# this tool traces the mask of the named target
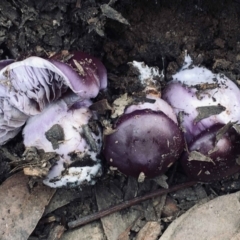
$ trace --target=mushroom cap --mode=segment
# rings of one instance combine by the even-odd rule
[[[234,122],[240,122],[240,91],[236,84],[224,75],[222,74],[215,74],[203,67],[197,67],[195,66],[190,68],[184,69],[173,76],[173,80],[166,86],[162,94],[162,98],[171,105],[176,115],[181,113],[181,125],[184,129],[187,142],[190,142],[193,137],[217,123],[227,124],[229,121]]]
[[[221,130],[227,125],[221,124],[215,124],[208,129],[202,132],[189,143],[188,150],[184,152],[180,159],[181,164],[183,169],[190,178],[200,181],[206,182],[218,180],[221,180],[234,174],[240,171],[240,166],[237,162],[240,154],[240,136],[234,128],[235,127],[229,127],[225,132],[221,133]]]
[[[137,178],[142,172],[147,177],[154,177],[163,173],[177,160],[183,149],[183,139],[182,134],[176,123],[162,112],[155,112],[148,109],[141,110],[137,110],[128,114],[122,115],[117,122],[113,133],[105,136],[103,153],[108,163],[112,166],[117,168],[120,172]]]

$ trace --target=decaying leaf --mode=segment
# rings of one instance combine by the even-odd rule
[[[144,227],[140,230],[136,238],[136,240],[157,240],[159,236],[161,233],[161,225],[157,222],[151,221],[153,222],[147,222]]]
[[[205,239],[210,240],[233,240],[240,239],[235,236],[239,234],[240,210],[240,192],[238,192],[233,194],[221,196],[214,199],[201,205],[197,205],[192,208],[173,222],[167,229],[164,233],[159,240],[177,240],[181,239],[194,240],[201,240]]]
[[[236,122],[233,126],[236,131],[240,134],[240,124],[236,124]]]
[[[56,162],[59,158],[56,153],[52,152],[46,152],[46,153],[42,150],[37,151],[37,149],[33,147],[28,147],[30,148],[26,148],[24,154],[23,152],[22,158],[20,158],[16,161],[13,160],[11,163],[14,167],[11,171],[11,172],[15,172],[22,169],[24,170],[24,174],[29,176],[38,177],[42,178],[46,176],[49,171],[51,167],[50,160],[54,160],[54,158]]]
[[[120,212],[116,212],[101,219],[105,235],[106,235],[108,240],[114,240],[118,239],[123,232],[133,223],[138,219],[141,214],[141,212],[137,210],[133,209],[128,209],[130,210],[124,213]],[[101,185],[99,184],[96,189],[96,198],[99,211],[100,210],[105,209],[110,206],[120,202],[122,200],[119,198],[115,196],[117,195],[112,194],[108,188],[102,184]]]
[[[101,8],[102,12],[106,17],[117,21],[124,24],[129,25],[130,25],[128,21],[118,12],[107,4],[102,4],[100,8]]]
[[[124,231],[125,232],[123,232],[119,235],[117,240],[129,240],[129,236],[131,228],[135,225],[133,224],[137,224],[135,223],[141,219],[141,217],[140,217],[137,219],[127,227]]]
[[[223,106],[219,104],[220,105],[213,106],[209,106],[197,107],[196,109],[198,112],[198,114],[196,118],[195,117],[195,122],[198,122],[213,115],[217,115],[226,110],[227,109]]]
[[[96,111],[101,114],[103,114],[108,110],[112,110],[112,108],[108,102],[107,99],[103,99],[94,103],[89,107],[90,109],[91,110]]]
[[[0,187],[0,197],[1,201],[0,208],[1,215],[0,222],[0,240],[26,240],[32,232],[36,226],[39,220],[44,212],[46,206],[52,197],[55,192],[55,189],[52,189],[40,183],[35,187],[30,190],[28,186],[29,178],[21,172],[15,174],[11,177],[6,180]]]
[[[167,176],[163,174],[163,175],[158,176],[153,179],[158,185],[166,189],[170,188],[169,187],[168,183],[167,182],[168,177]]]
[[[145,176],[144,172],[141,172],[138,177],[138,182],[140,183],[144,182],[146,176]]]
[[[128,96],[126,92],[125,94],[124,94],[120,97],[116,99],[113,103],[113,108],[114,110],[111,116],[113,118],[115,118],[122,115],[126,107],[127,106],[133,102],[133,101],[132,97]]]
[[[103,119],[105,120],[101,121],[102,126],[104,127],[103,134],[104,135],[109,135],[115,132],[116,130],[117,129],[113,129],[112,126],[111,122],[109,120]]]
[[[64,226],[59,224],[55,224],[51,229],[48,236],[48,240],[59,240],[62,236],[65,231],[66,230]]]
[[[68,239],[75,240],[80,240],[78,239],[85,240],[101,240],[105,239],[103,231],[100,223],[98,222],[94,222],[90,224],[89,224],[71,231],[68,231],[62,235],[61,240],[70,240]]]
[[[49,168],[33,167],[26,167],[22,169],[24,170],[23,171],[25,175],[35,177],[43,178],[48,174]]]
[[[217,83],[201,83],[203,84],[198,84],[191,86],[197,89],[198,91],[202,91],[206,90],[219,88],[219,84]]]
[[[45,210],[44,215],[48,215],[47,214],[52,212],[59,208],[60,208],[68,204],[78,198],[78,199],[82,197],[82,191],[77,191],[74,189],[66,189],[60,188],[56,190],[56,192],[48,205]]]
[[[216,137],[216,143],[222,138],[225,133],[227,133],[232,126],[236,125],[236,124],[232,122],[229,122],[217,132]]]
[[[209,157],[197,151],[191,151],[189,154],[188,162],[189,161],[197,161],[212,162],[214,164],[215,164],[213,160]]]

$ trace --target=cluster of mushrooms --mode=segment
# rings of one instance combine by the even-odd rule
[[[222,74],[215,74],[203,67],[194,66],[190,57],[186,55],[184,64],[181,70],[174,75],[163,90],[159,92],[159,83],[156,79],[160,74],[157,68],[150,68],[142,63],[135,62],[131,64],[139,71],[139,81],[143,87],[144,100],[136,102],[125,100],[126,105],[119,110],[114,108],[114,101],[112,105],[110,119],[105,119],[110,125],[107,130],[99,124],[98,115],[91,107],[92,101],[98,94],[100,90],[107,90],[107,73],[103,64],[97,59],[85,53],[79,52],[73,52],[64,54],[57,54],[49,59],[37,57],[30,57],[22,61],[4,60],[0,61],[0,145],[3,145],[22,131],[26,151],[31,152],[32,148],[56,153],[59,157],[53,164],[42,182],[51,187],[73,187],[85,184],[94,184],[102,174],[102,161],[106,160],[109,165],[126,175],[132,176],[142,181],[145,177],[152,178],[164,174],[176,161],[180,162],[184,171],[190,178],[200,181],[215,181],[228,177],[240,171],[240,129],[238,124],[240,120],[240,90],[232,81]],[[123,97],[122,95],[115,103]]]

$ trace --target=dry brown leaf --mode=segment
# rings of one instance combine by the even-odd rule
[[[57,240],[61,239],[62,236],[65,230],[66,230],[64,226],[62,225],[56,225],[52,228],[51,228],[50,232],[49,232],[47,240]]]
[[[130,208],[127,212],[116,212],[103,218],[101,218],[101,221],[103,226],[104,232],[107,238],[107,240],[114,240],[118,239],[123,232],[133,223],[138,219],[141,214],[141,212],[137,210],[133,209]],[[96,189],[96,197],[97,203],[99,210],[105,209],[114,204],[119,203],[120,199],[117,199],[117,197],[111,193],[107,187],[100,183]]]
[[[240,232],[235,233],[234,236],[229,240],[239,240],[240,238]]]
[[[188,211],[173,222],[164,233],[159,240],[177,240],[181,239],[194,240],[200,240],[204,239],[211,240],[215,240],[238,239],[239,235],[235,235],[240,231],[239,225],[240,219],[240,192],[232,194],[218,197],[208,202],[201,205],[195,206]]]
[[[107,4],[104,4],[99,7],[101,8],[103,15],[104,15],[108,18],[112,19],[124,24],[129,25],[130,25],[128,21],[121,15],[122,14],[118,12]]]
[[[1,215],[0,222],[0,240],[26,240],[32,232],[36,226],[44,211],[46,206],[56,190],[43,185],[44,184],[39,184],[31,190],[29,189],[28,184],[29,178],[21,172],[15,174],[11,177],[6,180],[0,187],[0,197],[1,201],[0,208]]]
[[[161,226],[158,222],[152,221],[148,221],[144,226],[139,232],[137,235],[136,240],[157,240],[161,233]]]
[[[111,116],[111,118],[115,118],[122,115],[126,107],[133,102],[133,101],[132,97],[128,96],[126,92],[125,94],[121,95],[121,97],[117,98],[113,103],[113,112]]]
[[[56,190],[56,192],[51,200],[51,201],[46,208],[44,215],[45,215],[54,211],[57,209],[62,207],[68,204],[72,201],[73,201],[78,198],[81,198],[83,194],[81,191],[76,191],[73,189],[62,189],[60,188]]]
[[[137,219],[132,223],[130,223],[132,224],[128,226],[124,231],[125,232],[123,232],[119,235],[117,240],[129,240],[130,239],[129,236],[131,228],[135,225],[133,224],[136,224],[137,221],[141,219],[141,217],[140,217]]]
[[[85,240],[103,240],[107,239],[104,236],[103,229],[102,231],[101,224],[98,222],[95,222],[88,224],[79,228],[69,231],[63,234],[61,240],[80,240],[78,239]]]
[[[197,151],[191,151],[189,154],[188,161],[200,161],[207,162],[211,162],[215,165],[214,161],[209,157]]]
[[[162,211],[162,215],[163,217],[167,217],[176,216],[179,212],[180,211],[179,207],[178,207],[176,202],[173,198],[169,197],[167,197],[165,203],[165,204]]]
[[[131,228],[128,227],[124,232],[119,235],[117,240],[129,240],[129,236]]]

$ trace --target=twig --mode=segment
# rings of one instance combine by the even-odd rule
[[[194,185],[198,182],[194,181],[191,181],[173,186],[168,189],[160,189],[150,193],[143,196],[137,197],[127,201],[125,201],[112,207],[105,209],[102,210],[82,218],[72,221],[68,223],[68,227],[71,229],[84,225],[90,222],[94,221],[111,214],[124,209],[130,207],[148,199],[165,194],[172,192],[189,187]]]

